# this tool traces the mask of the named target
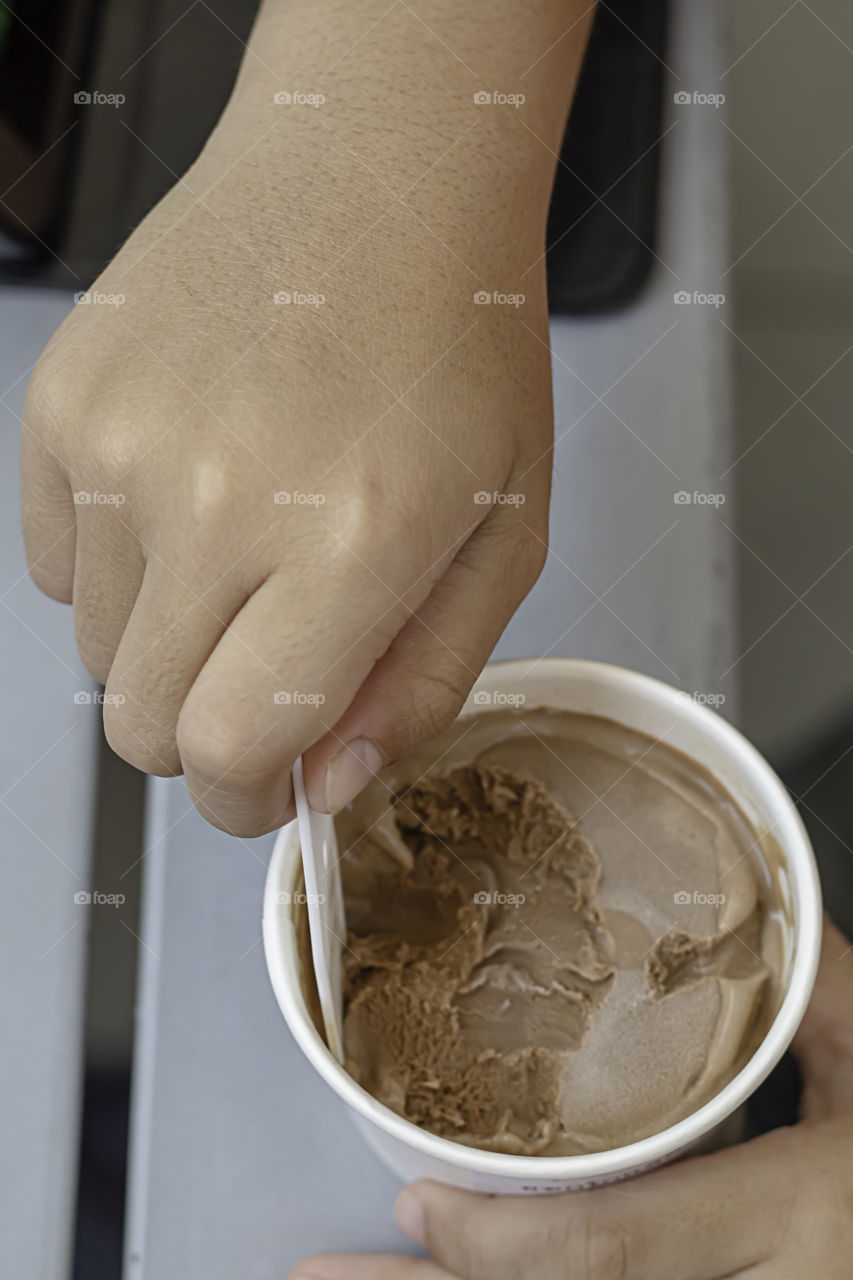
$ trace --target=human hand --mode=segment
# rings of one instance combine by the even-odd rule
[[[520,1280],[735,1280],[799,1280],[811,1274],[826,1280],[848,1280],[853,1242],[853,947],[827,920],[820,969],[814,995],[793,1046],[804,1080],[800,1122],[729,1149],[676,1163],[627,1182],[585,1192],[539,1197],[490,1197],[453,1189],[434,1182],[417,1182],[402,1192],[395,1207],[399,1227],[429,1249],[432,1259],[385,1255],[324,1254],[304,1259],[291,1271],[291,1280]]]
[[[30,381],[22,435],[23,522],[30,574],[48,595],[73,603],[78,646],[87,669],[106,684],[104,727],[114,750],[147,773],[184,773],[194,802],[209,821],[238,835],[259,835],[291,817],[289,768],[304,751],[309,798],[318,810],[341,808],[376,771],[452,720],[510,616],[539,573],[546,546],[552,415],[543,247],[553,157],[531,131],[560,133],[534,101],[525,127],[502,112],[480,113],[451,58],[421,33],[413,54],[409,26],[371,29],[357,73],[342,50],[339,69],[326,75],[323,109],[274,103],[274,90],[307,82],[312,57],[332,66],[349,17],[339,9],[332,35],[318,4],[288,6],[285,46],[298,48],[298,66],[277,52],[279,6],[269,0],[254,60],[247,58],[232,102],[197,162],[137,230],[50,342]],[[442,65],[429,73],[435,98],[419,107],[409,85],[422,47]],[[479,39],[480,27],[441,2],[430,7],[450,12],[457,48]],[[525,295],[522,307],[476,304],[479,289]]]

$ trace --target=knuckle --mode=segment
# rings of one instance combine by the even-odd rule
[[[65,416],[67,403],[67,393],[54,363],[43,356],[36,364],[30,376],[24,399],[22,418],[25,429],[33,432],[37,438],[44,440],[53,435]]]
[[[342,565],[350,569],[355,561],[367,566],[380,560],[384,577],[402,590],[411,577],[414,549],[424,546],[425,531],[435,517],[432,486],[421,483],[417,485],[385,473],[371,476],[360,475],[356,485],[349,476],[345,487],[340,485],[329,493],[317,495],[321,500],[317,513],[337,551]]]
[[[265,798],[244,796],[236,800],[233,795],[229,795],[227,805],[223,807],[219,796],[210,789],[204,788],[200,791],[189,782],[188,789],[195,808],[204,819],[213,826],[236,838],[253,838],[262,836],[281,827],[286,820],[288,803],[290,798],[290,782],[286,781],[287,792],[282,784]]]
[[[538,579],[546,563],[548,554],[547,540],[533,535],[529,535],[520,542],[519,548],[520,568],[520,576],[526,585],[526,590],[530,589]]]
[[[422,669],[413,674],[409,669],[392,695],[394,705],[402,709],[401,722],[418,726],[414,736],[417,741],[425,741],[438,735],[457,715],[474,681],[473,672],[461,660],[442,669]]]
[[[514,600],[515,606],[530,591],[542,572],[548,557],[547,526],[540,531],[539,523],[528,525],[525,519],[525,524],[509,523],[497,526],[492,531],[492,555],[500,562],[502,575]]]
[[[40,558],[36,561],[32,560],[28,550],[28,573],[35,586],[47,597],[64,604],[71,604],[73,599],[73,570],[58,563],[52,563],[49,558]]]
[[[516,608],[535,585],[547,561],[548,547],[545,540],[522,529],[504,537],[495,546],[495,554],[500,557],[507,595],[512,609]]]
[[[124,695],[107,691],[105,696],[103,713],[104,731],[108,743],[114,752],[132,766],[147,774],[164,777],[175,776],[182,771],[173,735],[159,726],[152,724],[150,717],[136,716],[128,710]]]
[[[195,525],[207,533],[221,528],[233,518],[239,488],[234,458],[223,448],[214,448],[206,455],[193,457],[187,469],[188,498],[188,514]]]
[[[116,417],[102,429],[98,428],[96,419],[91,420],[92,429],[86,441],[86,456],[89,464],[105,482],[113,481],[118,482],[135,466],[145,449],[142,430],[131,421],[121,421]]]
[[[391,533],[392,528],[397,528],[397,522],[383,517],[383,510],[387,518],[387,505],[384,510],[379,499],[373,501],[371,485],[357,487],[347,492],[335,494],[330,514],[329,527],[343,567],[352,568],[353,558],[362,564],[374,562],[380,540],[392,552],[401,544]]]
[[[86,670],[101,684],[106,684],[111,666],[114,653],[92,636],[76,633],[76,643],[79,656]]]
[[[426,730],[430,736],[435,736],[448,725],[458,712],[465,700],[473,681],[468,671],[460,667],[455,667],[446,672],[423,672],[419,678],[420,690],[415,690]],[[425,694],[425,700],[420,696]]]
[[[79,585],[80,574],[74,594],[74,621],[76,646],[81,660],[88,671],[102,684],[106,684],[118,645],[118,638],[109,639],[105,633],[104,620],[107,615],[105,602],[87,585]]]
[[[270,765],[260,741],[244,739],[237,726],[218,722],[208,715],[200,715],[192,709],[185,708],[179,717],[176,737],[177,749],[185,771],[192,774],[198,783],[212,789],[221,786],[229,791],[252,791],[258,788],[269,774]]]
[[[151,436],[162,430],[158,415],[148,410],[142,414],[134,397],[128,395],[126,372],[112,365],[109,359],[92,360],[92,342],[84,345],[66,338],[50,349],[35,366],[27,388],[22,419],[24,426],[60,463],[67,462],[69,472],[76,472],[83,486],[119,478],[129,471],[149,449]]]
[[[32,371],[25,394],[22,418],[24,426],[45,442],[56,441],[61,444],[76,421],[85,420],[84,408],[88,409],[99,394],[107,396],[109,392],[101,363],[92,359],[92,345],[72,338],[74,318],[73,312],[53,336]]]

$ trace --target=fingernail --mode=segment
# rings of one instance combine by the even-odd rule
[[[329,813],[336,813],[353,800],[382,767],[383,763],[382,757],[377,745],[367,738],[358,738],[344,747],[333,759],[327,768],[325,787],[326,808]]]
[[[425,1236],[424,1213],[422,1205],[418,1198],[408,1190],[404,1190],[398,1197],[394,1209],[395,1220],[400,1230],[414,1242],[421,1245],[425,1245]]]

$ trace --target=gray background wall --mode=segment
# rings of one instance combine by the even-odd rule
[[[741,664],[742,716],[746,729],[775,759],[795,756],[826,724],[853,712],[853,503],[853,428],[850,411],[853,382],[853,111],[853,11],[844,0],[729,0],[733,65],[725,80],[733,189],[731,293],[737,424],[742,459],[735,469],[739,505],[741,625],[744,646],[755,645]]]

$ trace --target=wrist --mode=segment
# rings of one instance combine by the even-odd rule
[[[268,0],[263,4],[232,97],[211,142],[235,156],[248,145],[275,169],[341,196],[369,219],[397,198],[451,237],[451,245],[495,229],[498,236],[524,236],[527,226],[538,242],[542,239],[556,160],[589,24],[588,5],[577,0],[488,0],[472,0],[460,10],[457,0],[428,0],[389,9],[385,0]]]

